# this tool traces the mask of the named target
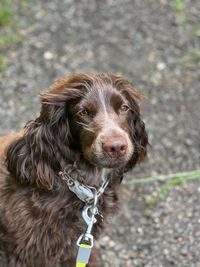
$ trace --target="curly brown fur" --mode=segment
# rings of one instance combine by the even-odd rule
[[[76,242],[80,234],[85,231],[85,225],[81,216],[81,212],[84,205],[67,187],[65,183],[59,176],[59,172],[72,165],[76,162],[77,166],[77,173],[82,172],[81,179],[85,184],[98,187],[101,182],[100,177],[105,174],[110,177],[110,182],[105,192],[101,197],[98,204],[99,211],[104,217],[104,222],[98,220],[94,227],[93,233],[96,239],[102,231],[107,217],[115,214],[119,205],[117,191],[124,172],[131,169],[146,156],[146,148],[148,141],[144,123],[141,119],[139,105],[141,94],[134,89],[127,80],[121,77],[107,74],[87,75],[83,74],[60,80],[52,86],[49,92],[41,95],[42,108],[39,117],[27,124],[22,134],[18,134],[11,137],[1,137],[1,141],[6,140],[5,144],[1,150],[0,195],[0,237],[6,253],[9,267],[53,267],[58,263],[62,266],[75,266],[75,259],[77,251]],[[98,266],[95,252],[90,261],[90,267]]]

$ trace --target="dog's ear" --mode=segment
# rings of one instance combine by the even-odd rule
[[[24,136],[10,146],[10,148],[7,153],[7,161],[8,169],[12,175],[18,179],[23,183],[26,183],[34,185],[42,189],[52,189],[56,181],[55,177],[64,164],[63,161],[64,154],[66,158],[70,153],[69,143],[70,141],[70,132],[68,119],[65,104],[60,105],[49,103],[50,104],[42,103],[42,106],[40,116],[35,120],[27,124]]]
[[[38,187],[45,189],[51,189],[58,180],[54,178],[60,170],[64,168],[66,158],[72,155],[70,148],[70,142],[72,138],[70,131],[68,109],[70,101],[80,98],[83,94],[83,90],[81,88],[82,84],[77,77],[70,80],[68,79],[64,79],[55,83],[49,92],[41,95],[41,111],[39,117],[35,120],[30,122],[26,127],[25,135],[10,147],[7,154],[7,159],[8,169],[13,176],[23,182],[34,184]]]
[[[140,106],[141,101],[143,98],[143,94],[138,91],[126,80],[120,77],[117,77],[116,82],[116,87],[118,87],[124,96],[125,96],[129,103],[130,107],[130,111],[129,124],[131,136],[134,146],[134,152],[132,157],[127,166],[128,169],[134,167],[136,163],[138,163],[142,161],[145,157],[147,153],[148,137],[145,127],[145,124],[141,117]]]

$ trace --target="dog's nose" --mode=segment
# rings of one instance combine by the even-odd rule
[[[106,139],[106,140],[102,142],[102,145],[103,151],[110,155],[110,156],[115,157],[120,157],[125,155],[127,148],[127,144],[125,139],[121,137],[119,138],[114,138]]]

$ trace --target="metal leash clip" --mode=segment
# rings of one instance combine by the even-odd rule
[[[80,236],[77,242],[77,245],[80,246],[82,240],[85,240],[87,243],[90,242],[90,247],[93,247],[93,235],[91,234],[93,226],[97,221],[97,220],[95,217],[98,213],[97,203],[98,199],[97,192],[95,192],[94,195],[94,200],[93,204],[86,204],[83,209],[82,214],[82,216],[84,220],[88,227],[87,228],[86,232]]]
[[[95,217],[98,213],[97,203],[98,199],[97,192],[95,192],[94,196],[94,200],[93,204],[86,204],[84,207],[82,212],[82,216],[87,225],[87,229],[85,233],[80,236],[77,242],[77,244],[79,247],[79,249],[77,257],[77,263],[81,263],[86,264],[89,262],[89,259],[93,245],[94,241],[93,243],[94,238],[92,234],[91,235],[94,224],[98,221],[97,220]]]

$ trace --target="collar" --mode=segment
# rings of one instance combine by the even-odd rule
[[[91,203],[94,199],[95,197],[99,198],[104,192],[109,183],[109,178],[105,178],[105,172],[107,172],[103,170],[101,180],[102,178],[102,182],[99,188],[94,187],[86,185],[71,177],[70,173],[66,167],[63,171],[59,172],[61,179],[65,181],[70,191],[74,193],[80,200],[86,203]],[[74,167],[76,167],[76,163],[75,162]]]

